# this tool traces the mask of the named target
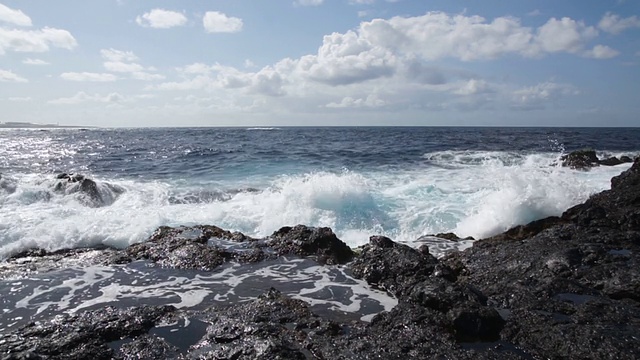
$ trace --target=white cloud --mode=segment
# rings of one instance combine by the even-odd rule
[[[117,80],[116,76],[112,74],[103,73],[77,72],[67,72],[61,74],[60,77],[65,80],[71,81],[86,82],[112,82]]]
[[[137,72],[143,71],[145,68],[141,65],[137,63],[115,62],[108,61],[103,64],[105,68],[109,71],[116,72],[128,73]]]
[[[25,14],[20,10],[12,9],[0,3],[0,22],[4,22],[19,26],[32,26],[32,22],[29,16]]]
[[[385,105],[385,101],[379,99],[377,95],[373,94],[369,94],[366,98],[355,98],[348,96],[344,97],[339,103],[333,102],[326,104],[326,108],[361,108],[365,107],[374,108],[381,107]]]
[[[453,91],[454,94],[461,95],[473,95],[483,93],[491,92],[489,84],[484,80],[470,79],[457,89]]]
[[[578,95],[579,91],[573,86],[566,84],[561,84],[550,81],[538,84],[537,84],[537,85],[520,89],[513,92],[513,97],[512,108],[520,110],[530,110],[541,109],[550,103],[557,102],[562,96]]]
[[[298,63],[298,67],[309,79],[331,85],[343,85],[365,81],[382,77],[391,76],[394,72],[397,65],[397,59],[391,51],[379,46],[375,46],[355,32],[349,30],[346,34],[334,33],[324,37],[323,44],[319,49],[317,55],[310,55],[302,57]]]
[[[112,49],[102,49],[101,54],[105,61],[103,64],[104,68],[109,71],[119,73],[126,73],[130,74],[131,78],[137,80],[150,81],[161,80],[165,78],[165,76],[160,74],[155,74],[156,69],[152,67],[145,67],[136,62],[140,60],[132,51],[123,51],[110,48]]]
[[[98,94],[90,95],[82,91],[71,97],[57,99],[48,101],[48,103],[56,105],[70,105],[84,103],[88,102],[107,103],[118,103],[123,101],[126,99],[118,93],[111,93],[107,95],[103,96]]]
[[[521,26],[519,20],[511,18],[496,18],[490,23],[480,16],[468,16],[458,15],[452,16],[439,12],[430,12],[422,16],[412,17],[395,17],[388,20],[376,19],[361,24],[359,31],[360,37],[374,45],[391,50],[395,53],[412,53],[418,55],[426,60],[434,60],[449,57],[457,58],[466,61],[482,59],[491,59],[507,53],[523,53],[531,44],[532,38],[531,29]]]
[[[208,33],[233,33],[241,31],[243,26],[243,22],[242,19],[235,17],[229,17],[223,13],[215,11],[206,12],[203,18],[203,25],[205,29]]]
[[[450,15],[440,12],[430,12],[422,16],[412,17],[395,17],[388,20],[378,19],[362,23],[358,31],[359,37],[375,46],[379,46],[397,53],[413,53],[427,60],[435,60],[445,58],[455,58],[465,61],[492,59],[509,54],[516,54],[529,57],[541,56],[547,53],[564,52],[578,54],[582,52],[586,44],[598,35],[597,29],[566,17],[559,20],[554,18],[549,19],[544,25],[537,29],[523,26],[518,19],[510,17],[498,17],[489,22],[485,18],[478,16]]]
[[[156,74],[140,71],[136,71],[131,74],[132,78],[137,80],[150,81],[162,80],[165,79],[165,76],[160,74]]]
[[[299,6],[318,6],[322,4],[323,4],[324,0],[296,0],[295,2],[294,0],[294,5]]]
[[[540,47],[542,51],[550,53],[559,52],[577,53],[581,52],[587,42],[598,36],[598,30],[591,26],[586,26],[583,22],[579,22],[567,17],[565,17],[559,20],[554,18],[549,19],[543,26],[538,29],[536,38],[536,42]],[[537,49],[533,48],[532,53],[537,53]]]
[[[375,3],[375,0],[349,0],[350,5],[351,4],[355,4],[364,5],[371,4]]]
[[[0,69],[0,82],[19,82],[24,83],[28,82],[28,80],[16,74],[9,70],[4,70]]]
[[[9,97],[8,100],[14,102],[28,102],[32,101],[32,98],[30,97]]]
[[[609,59],[617,56],[620,52],[607,46],[601,45],[596,45],[593,49],[589,50],[584,53],[584,56],[593,58],[598,59]]]
[[[640,20],[637,16],[633,16],[625,18],[621,18],[619,15],[608,12],[603,17],[598,24],[598,28],[606,32],[613,34],[618,34],[628,29],[635,28],[640,28]]]
[[[109,49],[102,49],[100,52],[103,58],[108,61],[115,62],[131,62],[139,60],[139,59],[133,52],[129,51],[122,51],[111,48]]]
[[[177,69],[180,79],[146,87],[147,90],[182,91],[202,91],[223,103],[254,112],[276,109],[305,112],[330,108],[376,108],[386,111],[402,110],[431,111],[446,109],[457,111],[468,111],[497,108],[532,109],[561,104],[557,99],[577,93],[574,87],[551,81],[514,91],[514,85],[493,83],[467,70],[434,64],[443,60],[480,61],[506,56],[517,56],[535,58],[555,53],[564,53],[600,59],[614,56],[616,51],[604,45],[595,45],[591,43],[598,35],[598,29],[570,18],[550,19],[539,28],[522,26],[519,19],[504,17],[488,20],[477,16],[453,15],[437,12],[414,17],[395,17],[387,20],[379,19],[363,22],[355,29],[342,33],[335,33],[324,36],[317,51],[297,58],[286,58],[260,69],[237,68],[215,64],[194,63]]]
[[[40,59],[36,59],[29,58],[22,60],[22,63],[29,65],[36,65],[40,66],[41,65],[49,65],[50,63]]]
[[[0,55],[4,54],[7,50],[18,52],[48,52],[51,46],[71,50],[77,46],[77,41],[68,31],[60,29],[46,27],[40,30],[31,30],[9,29],[0,27]]]
[[[187,19],[185,15],[179,12],[161,9],[154,9],[149,12],[145,13],[142,15],[136,17],[136,23],[140,25],[140,26],[165,29],[184,25],[187,23]]]

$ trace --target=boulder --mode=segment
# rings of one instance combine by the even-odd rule
[[[148,241],[129,246],[126,250],[126,255],[133,259],[143,259],[152,261],[161,266],[178,269],[195,269],[207,271],[211,271],[231,259],[242,260],[246,262],[253,262],[263,260],[266,256],[262,251],[256,248],[254,252],[248,253],[242,253],[209,244],[209,240],[213,238],[222,239],[236,242],[251,241],[252,239],[239,232],[232,233],[215,226],[196,226],[192,227],[161,227],[154,232]]]
[[[573,169],[588,169],[595,166],[599,166],[599,160],[594,150],[587,149],[583,150],[579,150],[573,151],[568,154],[561,157],[562,162],[562,166],[569,167]]]
[[[318,262],[329,264],[343,264],[351,260],[354,255],[352,249],[339,239],[336,236],[330,228],[323,227],[319,228],[298,225],[294,227],[284,227],[274,232],[267,241],[267,245],[275,250],[278,255],[294,254],[300,256],[314,256]]]
[[[618,165],[624,163],[622,160],[614,156],[606,159],[600,160],[597,162],[601,165],[609,166],[613,166]]]
[[[95,181],[80,174],[73,174],[61,173],[56,176],[56,182],[53,187],[53,191],[67,195],[72,194],[77,194],[80,202],[89,207],[100,207],[110,205],[126,190],[119,186],[107,183],[103,183],[99,184]]]
[[[399,244],[384,236],[371,236],[368,244],[363,246],[359,255],[350,266],[355,276],[363,279],[369,283],[388,291],[396,296],[407,295],[415,284],[425,280],[433,273],[438,260],[427,252],[422,252],[403,244]]]

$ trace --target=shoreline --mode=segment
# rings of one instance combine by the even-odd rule
[[[385,291],[399,301],[396,306],[375,316],[371,322],[331,319],[315,314],[308,303],[288,296],[279,289],[285,285],[278,283],[255,300],[197,311],[166,306],[144,305],[126,309],[109,306],[27,326],[10,334],[7,341],[0,341],[0,353],[21,356],[55,356],[61,352],[81,357],[103,358],[133,356],[163,358],[208,356],[243,359],[299,358],[304,359],[427,358],[434,357],[496,359],[640,357],[640,349],[635,346],[640,327],[640,160],[636,159],[632,166],[611,180],[611,189],[595,194],[583,203],[566,210],[561,216],[546,218],[513,228],[497,236],[476,241],[471,248],[435,259],[425,246],[415,249],[382,236],[372,236],[368,244],[352,250],[328,228],[284,227],[263,239],[254,239],[243,234],[205,225],[181,228],[161,227],[145,242],[132,245],[123,250],[105,249],[71,249],[51,253],[41,250],[31,250],[14,256],[1,265],[14,264],[19,268],[60,270],[88,259],[89,265],[124,266],[139,261],[180,273],[185,270],[213,271],[227,262],[242,267],[284,257],[296,257],[315,260],[319,267],[338,267],[346,269],[373,288]],[[162,332],[163,324],[174,323],[178,319],[186,320],[172,332]]]

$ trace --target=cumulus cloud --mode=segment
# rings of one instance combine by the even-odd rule
[[[233,33],[241,31],[243,27],[243,23],[242,19],[235,17],[229,17],[225,14],[220,12],[214,11],[210,11],[205,13],[203,17],[203,25],[205,29],[208,33]]]
[[[309,79],[331,85],[345,85],[392,75],[397,65],[397,59],[391,51],[379,46],[375,46],[351,30],[344,34],[334,33],[324,37],[323,44],[319,49],[317,55],[303,56],[298,63],[299,70],[305,73]]]
[[[261,69],[238,68],[214,64],[195,63],[178,69],[180,80],[148,86],[146,90],[185,91],[203,91],[216,96],[224,93],[224,102],[242,104],[244,109],[255,111],[266,108],[287,108],[293,111],[307,111],[313,109],[375,108],[379,110],[416,109],[429,111],[444,108],[463,111],[492,108],[495,104],[522,110],[543,108],[550,103],[558,104],[560,99],[578,92],[572,86],[551,81],[537,85],[514,90],[514,85],[495,83],[467,70],[441,65],[451,58],[464,62],[489,60],[505,56],[516,56],[534,59],[557,53],[568,53],[576,56],[603,59],[617,56],[617,51],[605,45],[593,45],[599,33],[596,28],[570,18],[551,18],[539,27],[524,26],[518,18],[501,17],[490,20],[478,16],[454,15],[438,12],[430,12],[421,16],[371,20],[363,22],[356,29],[324,36],[316,52],[296,58],[285,58]]]
[[[12,9],[0,3],[0,22],[3,22],[19,26],[32,26],[32,22],[29,16],[25,14],[20,10]]]
[[[598,24],[598,28],[606,32],[613,34],[618,34],[628,29],[635,28],[640,28],[640,20],[637,16],[633,16],[625,18],[621,18],[619,15],[608,12],[603,17]]]
[[[584,56],[593,58],[598,59],[609,59],[618,56],[620,52],[607,46],[601,45],[596,45],[592,50],[587,50],[584,54]]]
[[[71,81],[86,82],[112,82],[117,80],[116,76],[112,74],[104,73],[77,72],[67,72],[61,74],[60,77],[65,80]]]
[[[477,94],[490,92],[492,91],[489,84],[484,80],[474,79],[470,79],[462,84],[459,88],[453,91],[454,94],[461,95],[473,95]]]
[[[32,30],[8,29],[0,27],[0,56],[8,51],[23,52],[48,52],[51,46],[70,50],[77,46],[77,41],[68,31],[60,29],[46,27],[40,30]]]
[[[89,102],[106,103],[117,103],[121,102],[125,100],[124,96],[114,92],[104,96],[97,94],[90,95],[83,91],[82,91],[71,97],[61,98],[53,100],[48,101],[49,104],[60,105],[71,105]]]
[[[71,50],[77,46],[77,41],[67,30],[45,27],[39,30],[26,30],[18,28],[14,28],[0,27],[0,55],[4,55],[7,51],[24,52],[44,52],[49,51],[50,47],[56,47]],[[32,26],[31,18],[19,10],[12,9],[0,3],[0,23],[7,23],[11,25],[25,27]]]
[[[32,65],[38,65],[36,66],[45,65],[49,65],[50,63],[40,59],[36,59],[28,58],[22,61],[23,64]]]
[[[9,70],[6,70],[0,69],[0,82],[15,82],[24,83],[28,82],[28,80],[16,74]]]
[[[587,42],[597,37],[598,33],[597,29],[591,26],[587,26],[582,22],[576,21],[567,17],[560,19],[551,18],[541,27],[538,30],[535,43],[540,46],[542,52],[552,53],[557,52],[566,52],[576,54],[581,52]],[[537,55],[539,51],[535,47],[529,50],[532,54]]]
[[[147,27],[164,29],[181,26],[185,25],[187,22],[187,18],[184,14],[179,12],[162,9],[154,9],[149,12],[145,13],[142,15],[136,17],[136,23],[143,27]]]

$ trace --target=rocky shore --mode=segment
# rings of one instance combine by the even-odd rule
[[[341,266],[372,287],[388,292],[399,301],[391,311],[378,313],[370,322],[317,315],[307,303],[284,295],[276,285],[254,300],[200,310],[179,309],[169,306],[108,307],[57,316],[45,321],[33,322],[0,336],[0,359],[153,359],[168,358],[199,359],[640,359],[640,160],[636,159],[631,168],[611,180],[611,188],[564,212],[561,216],[538,220],[490,238],[479,240],[469,249],[436,259],[425,245],[417,250],[382,236],[372,236],[368,244],[355,250],[348,247],[328,228],[286,227],[261,240],[211,226],[160,228],[145,242],[122,249],[79,249],[53,252],[36,249],[17,254],[0,266],[0,279],[19,278],[72,266],[82,260],[84,265],[116,266],[142,260],[163,268],[214,271],[225,264],[235,263],[246,266],[286,256],[311,258],[321,266]],[[73,187],[79,182],[70,177],[63,180]]]

